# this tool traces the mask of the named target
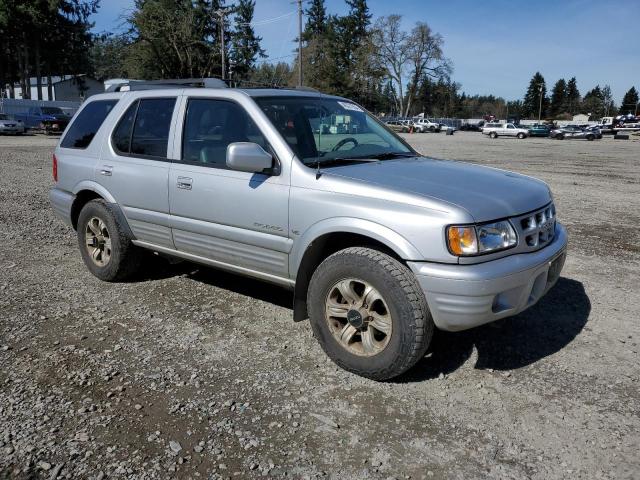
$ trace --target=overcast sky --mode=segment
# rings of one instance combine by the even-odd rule
[[[549,90],[558,78],[576,76],[581,94],[598,84],[611,86],[617,105],[631,85],[640,88],[640,49],[638,45],[640,2],[636,0],[619,2],[579,0],[535,0],[531,1],[507,0],[476,1],[449,0],[368,0],[373,18],[394,13],[402,15],[407,30],[417,21],[425,22],[445,38],[444,52],[454,63],[453,77],[468,94],[494,94],[509,99],[521,99],[533,74],[537,71],[543,73]],[[254,20],[257,24],[255,30],[263,39],[262,44],[270,58],[293,61],[294,40],[297,34],[297,18],[292,0],[257,0]],[[122,27],[122,15],[132,8],[133,0],[102,0],[100,11],[93,18],[96,32],[115,31]],[[329,13],[345,14],[344,0],[326,0]],[[278,17],[275,21],[262,23]]]

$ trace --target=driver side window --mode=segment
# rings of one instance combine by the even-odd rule
[[[188,100],[182,138],[182,162],[222,169],[227,169],[226,160],[226,151],[229,144],[237,142],[251,142],[259,145],[266,150],[268,149],[267,141],[253,121],[240,105],[232,101],[203,98],[192,98]]]

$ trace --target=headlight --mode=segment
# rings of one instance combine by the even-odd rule
[[[473,226],[451,226],[447,228],[447,241],[449,249],[454,255],[465,256],[487,253],[506,249],[515,246],[517,242],[517,237],[515,231],[510,223],[506,220],[492,223]]]

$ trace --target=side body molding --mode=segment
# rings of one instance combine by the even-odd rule
[[[333,217],[321,221],[311,226],[298,238],[294,240],[293,248],[290,255],[289,266],[290,278],[295,279],[305,253],[314,240],[324,235],[334,233],[348,233],[359,234],[381,242],[392,250],[401,258],[405,260],[418,259],[423,257],[412,243],[396,232],[389,228],[375,222],[358,218],[344,217]]]

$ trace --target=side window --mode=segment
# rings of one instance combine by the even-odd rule
[[[159,99],[141,99],[140,101],[135,119],[131,141],[131,154],[165,158],[167,157],[168,140],[171,121],[176,100],[175,98],[163,98]]]
[[[90,144],[95,135],[109,113],[116,104],[118,100],[101,100],[90,102],[79,114],[70,126],[60,145],[63,148],[86,149]]]
[[[121,118],[112,135],[112,142],[114,149],[118,152],[126,155],[130,153],[131,143],[131,134],[139,102],[135,101],[127,110]]]
[[[267,150],[268,145],[266,140],[258,128],[242,107],[234,102],[214,99],[193,98],[188,101],[183,130],[182,147],[182,161],[201,164],[217,168],[226,169],[226,151],[229,144],[236,142],[250,142],[255,143]]]

